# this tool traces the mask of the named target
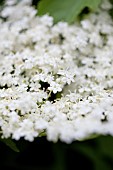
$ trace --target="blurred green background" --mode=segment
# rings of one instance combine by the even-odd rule
[[[82,142],[76,141],[70,144],[66,144],[62,142],[59,141],[56,143],[51,142],[47,141],[45,137],[36,138],[33,142],[29,142],[22,139],[18,141],[15,141],[17,146],[18,147],[20,151],[19,153],[15,152],[1,142],[0,145],[0,169],[17,170],[73,170],[80,170],[84,169],[91,170],[113,170],[113,137],[109,136],[101,136],[99,137],[94,139],[83,141]]]

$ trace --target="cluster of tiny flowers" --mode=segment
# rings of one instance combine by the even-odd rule
[[[47,15],[40,17],[37,15],[37,11],[31,6],[31,0],[24,0],[20,1],[12,0],[7,0],[0,14],[0,95],[0,133],[3,138],[10,138],[18,140],[22,137],[26,140],[33,141],[35,137],[41,136],[44,133],[49,141],[57,142],[58,139],[64,142],[69,143],[75,140],[81,140],[93,134],[113,135],[113,22],[109,14],[109,11],[112,7],[108,1],[102,1],[102,4],[97,11],[86,16],[79,22],[69,25],[63,21],[53,25],[53,18]]]

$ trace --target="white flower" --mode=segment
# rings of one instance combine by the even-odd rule
[[[101,5],[101,8],[107,10],[111,9],[112,8],[112,4],[108,1],[104,0],[103,1]]]
[[[50,28],[53,24],[53,18],[47,15],[45,15],[41,17],[40,20],[42,23],[43,24],[47,26],[50,26]]]
[[[86,19],[85,19],[81,21],[81,26],[82,24],[83,29],[85,29],[91,32],[92,32],[94,28],[93,29],[93,25],[90,20]]]
[[[53,81],[53,83],[52,81],[49,88],[48,86],[48,90],[53,91],[53,93],[61,92],[62,90],[61,85]]]
[[[35,138],[38,134],[38,132],[34,131],[33,128],[34,124],[33,126],[33,122],[27,119],[23,120],[22,122],[20,122],[19,126],[20,124],[20,128],[18,128],[17,132],[16,130],[12,137],[17,140],[21,137],[25,137],[26,140],[33,141],[34,140],[34,136]]]
[[[4,8],[1,12],[0,27],[0,108],[0,121],[1,137],[6,138],[13,137],[11,138],[18,140],[22,137],[26,140],[32,141],[43,133],[47,134],[47,140],[57,142],[59,138],[62,142],[70,143],[75,140],[80,140],[86,138],[94,133],[99,134],[108,134],[113,136],[113,42],[113,29],[112,31],[113,23],[108,11],[111,7],[111,5],[108,1],[104,0],[97,11],[97,12],[90,14],[81,21],[70,25],[65,22],[60,22],[56,24],[53,24],[53,18],[47,15],[40,16],[36,15],[37,11],[31,6],[31,0],[23,0],[17,3],[17,0],[6,0]],[[6,18],[6,21],[1,18]]]
[[[74,68],[70,70],[69,69],[65,70],[59,70],[58,74],[61,75],[62,75],[61,81],[65,83],[70,84],[70,83],[76,81],[74,80],[75,72]]]

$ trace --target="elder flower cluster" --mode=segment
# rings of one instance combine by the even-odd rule
[[[63,142],[69,143],[75,140],[81,140],[93,134],[113,135],[113,42],[113,21],[108,13],[112,6],[107,0],[103,1],[98,10],[94,13],[92,13],[85,17],[79,22],[69,25],[63,21],[53,25],[53,17],[46,15],[39,17],[36,10],[31,5],[31,0],[24,0],[20,1],[12,0],[7,0],[3,9],[0,14],[0,95],[0,133],[2,138],[10,138],[18,140],[22,137],[26,140],[33,141],[35,137],[41,136],[44,133],[49,141],[57,142],[59,138]]]

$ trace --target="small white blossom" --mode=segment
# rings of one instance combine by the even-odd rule
[[[48,87],[48,90],[53,91],[53,93],[56,93],[62,91],[62,89],[60,85],[61,84],[59,84],[55,82],[51,82],[50,87]]]

